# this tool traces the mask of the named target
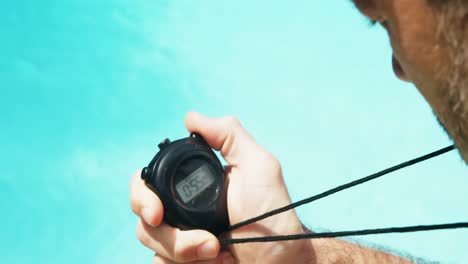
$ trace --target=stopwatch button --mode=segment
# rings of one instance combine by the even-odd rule
[[[165,140],[161,142],[158,146],[160,150],[162,150],[171,144],[171,142],[167,137]]]
[[[141,174],[141,178],[142,180],[146,180],[150,178],[151,174],[151,170],[147,167],[146,167],[142,169]]]

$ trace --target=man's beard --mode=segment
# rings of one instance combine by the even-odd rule
[[[443,109],[433,109],[440,123],[447,133],[453,140],[466,164],[468,164],[468,46],[468,30],[465,26],[468,18],[468,3],[464,0],[430,0],[429,2],[435,9],[439,19],[438,32],[439,39],[447,49],[449,54],[450,60],[449,65],[441,72],[443,76],[439,76],[442,81],[441,97],[444,105]]]
[[[442,109],[437,109],[434,111],[438,118],[439,122],[448,134],[453,140],[466,164],[468,164],[468,49],[464,47],[464,43],[468,44],[468,39],[467,39],[450,44],[457,44],[448,46],[451,54],[450,73],[446,78],[445,84],[441,87],[444,92],[443,98],[445,107]],[[465,35],[462,33],[459,37]]]
[[[461,100],[460,97],[454,97],[449,97],[447,101],[447,108],[442,111],[434,111],[440,124],[446,132],[454,142],[466,164],[468,164],[468,119],[465,114],[468,109],[468,105],[466,100]]]

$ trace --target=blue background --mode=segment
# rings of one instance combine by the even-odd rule
[[[292,198],[297,200],[389,166],[451,144],[435,120],[429,107],[413,86],[396,80],[391,69],[391,51],[385,31],[378,27],[371,28],[348,1],[285,1],[145,0],[77,0],[55,1],[2,0],[0,11],[0,147],[0,263],[150,263],[152,253],[139,244],[134,235],[136,219],[129,210],[128,185],[130,174],[147,163],[155,152],[157,143],[166,137],[177,138],[187,136],[183,121],[186,111],[195,110],[211,116],[236,115],[253,136],[280,159]],[[467,221],[466,192],[468,185],[467,169],[456,152],[298,209],[302,221],[313,230],[335,230]],[[359,238],[361,244],[374,244],[418,257],[450,263],[468,263],[468,231],[456,230]]]

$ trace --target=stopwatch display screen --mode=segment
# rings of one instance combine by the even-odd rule
[[[210,169],[207,165],[203,165],[193,172],[186,178],[181,181],[176,185],[176,189],[178,193],[182,199],[184,203],[187,203],[206,189],[216,180]]]

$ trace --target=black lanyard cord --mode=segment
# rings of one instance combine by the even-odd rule
[[[280,208],[275,209],[269,212],[263,214],[230,226],[228,231],[231,231],[269,217],[292,209],[305,204],[324,198],[328,196],[344,190],[364,183],[378,178],[390,173],[435,157],[456,149],[454,145],[452,145],[425,155],[402,163],[365,177],[336,187],[324,192]],[[286,237],[290,237],[292,236],[279,236],[277,237],[249,238],[243,239],[243,241],[247,240],[247,242],[257,242],[264,241],[261,239],[267,239],[284,237],[285,238],[280,240],[286,240]],[[308,234],[304,235],[293,235],[292,237],[301,237],[295,239],[302,239],[303,236],[318,235],[320,234]],[[221,242],[225,244],[236,243],[231,240],[222,240]],[[346,231],[350,233],[355,231]],[[255,241],[248,240],[249,239],[254,239]],[[247,243],[245,242],[237,242],[240,243]],[[271,240],[274,241],[280,241],[278,240]],[[405,232],[411,232],[410,230]],[[306,238],[312,238],[311,236]]]
[[[364,183],[378,178],[390,173],[415,164],[435,157],[456,149],[454,145],[441,149],[425,155],[402,163],[365,177],[336,187],[324,192],[302,200],[295,202],[291,204],[271,211],[244,221],[238,223],[230,226],[228,232],[241,227],[261,220],[269,217],[289,210],[308,203],[324,198],[328,196],[344,190]]]
[[[376,234],[397,233],[418,232],[423,231],[438,230],[449,229],[464,228],[468,228],[468,222],[462,222],[460,223],[445,224],[435,225],[423,225],[415,226],[399,227],[395,227],[375,229],[370,229],[350,231],[327,232],[319,233],[300,234],[292,235],[277,236],[259,237],[248,238],[232,239],[228,239],[220,240],[220,245],[235,244],[243,243],[262,242],[268,242],[279,241],[292,240],[307,239],[330,238],[338,237],[355,236],[359,236]]]

